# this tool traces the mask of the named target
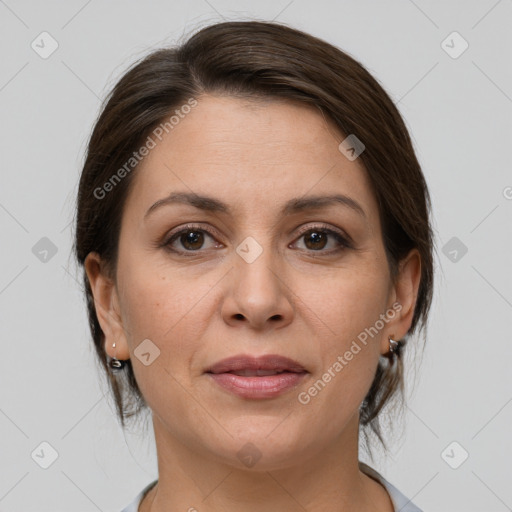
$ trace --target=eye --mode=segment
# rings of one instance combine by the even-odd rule
[[[209,239],[215,242],[213,235],[207,230],[193,226],[187,226],[187,227],[171,235],[163,245],[170,250],[176,252],[197,252],[201,249],[204,249],[205,242]],[[205,249],[219,247],[219,245],[214,243]],[[182,247],[175,247],[179,244]]]
[[[223,245],[216,241],[214,234],[208,230],[194,225],[189,225],[170,235],[161,245],[169,251],[180,254],[199,252],[205,250],[222,247]],[[310,252],[332,253],[352,247],[347,237],[332,229],[324,226],[315,226],[302,229],[297,240],[293,245],[297,245],[297,241],[303,240],[303,246],[297,248]],[[210,242],[208,246],[208,239]]]
[[[343,235],[332,229],[321,226],[316,227],[310,227],[303,230],[298,240],[304,240],[304,244],[305,250],[317,252],[325,252],[327,253],[336,252],[343,249],[352,247]]]

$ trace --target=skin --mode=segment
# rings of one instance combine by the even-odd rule
[[[401,263],[398,278],[392,280],[385,254],[377,204],[371,192],[367,174],[360,160],[350,161],[337,149],[344,136],[316,110],[300,103],[252,100],[207,95],[198,98],[198,105],[152,150],[139,167],[123,213],[115,280],[108,276],[97,253],[88,255],[86,266],[109,356],[132,360],[138,384],[152,411],[160,481],[144,498],[140,512],[211,511],[393,511],[387,490],[358,469],[358,439],[359,407],[373,380],[380,355],[390,352],[388,338],[402,339],[411,325],[420,277],[420,256],[415,249]],[[299,386],[273,399],[251,400],[238,397],[217,386],[204,372],[212,363],[237,354],[279,354],[296,360],[309,372]],[[365,329],[375,323],[398,300],[402,308],[307,405],[299,403],[298,394],[309,389]],[[362,206],[364,216],[341,204],[283,215],[281,206],[291,198],[335,193],[347,195]],[[149,207],[172,192],[190,192],[215,198],[229,205],[231,213],[203,211],[185,203],[162,206],[144,218]],[[214,232],[193,245],[178,237],[171,245],[181,256],[157,245],[191,222]],[[318,242],[298,230],[303,227],[336,229],[352,238],[351,247],[339,246],[332,234]],[[235,250],[248,235],[255,239],[263,251],[256,260],[248,264]],[[151,339],[161,354],[147,367],[133,353],[144,339]],[[243,465],[236,453],[250,441],[262,456],[252,468]]]

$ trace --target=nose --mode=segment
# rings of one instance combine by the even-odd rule
[[[233,254],[234,262],[233,267],[227,276],[228,280],[226,293],[222,308],[222,315],[225,322],[230,325],[236,327],[244,325],[256,330],[261,331],[285,327],[292,322],[294,313],[292,302],[293,293],[289,283],[286,283],[286,277],[277,254],[272,254],[271,249],[265,248],[256,260],[249,262],[237,254]]]

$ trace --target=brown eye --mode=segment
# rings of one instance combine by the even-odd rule
[[[179,237],[181,243],[184,248],[188,250],[196,250],[201,248],[204,242],[204,236],[202,232],[196,231],[189,231]]]
[[[333,230],[326,227],[310,227],[309,229],[303,230],[299,237],[295,243],[299,243],[299,249],[311,252],[318,252],[322,254],[330,254],[339,251],[351,248],[352,246],[346,238],[336,231]]]
[[[328,236],[325,232],[316,231],[312,231],[303,235],[304,236],[305,244],[308,249],[317,250],[322,249],[326,246],[327,242]]]
[[[180,231],[171,236],[163,245],[171,251],[184,253],[189,252],[197,252],[202,249],[207,249],[215,246],[215,238],[205,230],[191,227]],[[211,239],[211,243],[208,248],[208,238]]]

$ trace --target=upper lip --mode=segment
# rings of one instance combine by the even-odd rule
[[[221,360],[206,370],[206,373],[218,374],[246,370],[264,370],[285,371],[299,373],[306,372],[305,368],[297,362],[289,358],[282,356],[273,354],[256,357],[242,354]]]

